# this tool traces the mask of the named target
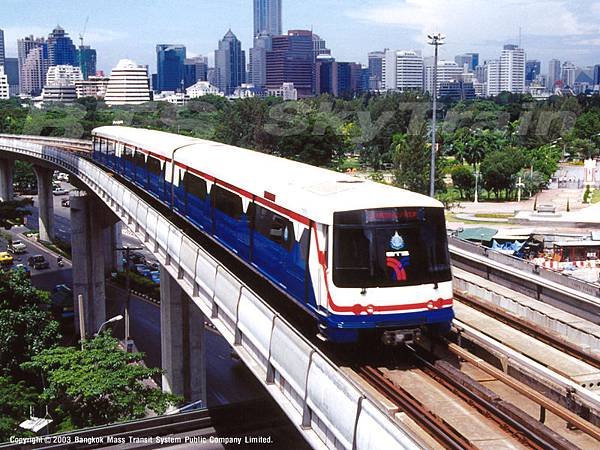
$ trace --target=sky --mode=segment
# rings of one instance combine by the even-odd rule
[[[440,49],[440,58],[453,60],[455,55],[466,52],[480,52],[480,60],[498,58],[503,44],[520,42],[529,59],[542,60],[542,72],[546,72],[548,59],[569,60],[581,66],[600,64],[600,0],[289,0],[283,0],[283,29],[311,29],[325,39],[337,61],[354,61],[367,64],[367,52],[386,49],[422,49],[424,57],[433,53],[427,42],[427,33],[440,32],[446,36],[446,44]],[[77,46],[88,16],[89,20],[83,42],[98,50],[98,69],[109,73],[119,59],[128,58],[154,69],[156,65],[155,45],[160,43],[185,44],[189,56],[208,55],[211,62],[219,41],[230,27],[246,50],[252,45],[253,19],[252,0],[1,0],[0,29],[4,30],[8,56],[16,56],[16,39],[29,35],[46,37],[58,23],[70,34]]]

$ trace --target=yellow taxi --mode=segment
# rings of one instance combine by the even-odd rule
[[[7,252],[0,252],[0,267],[5,267],[9,266],[13,264],[13,256],[11,255]]]

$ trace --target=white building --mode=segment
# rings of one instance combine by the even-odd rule
[[[238,87],[236,88],[232,97],[237,99],[250,98],[255,97],[256,93],[255,95],[256,90],[255,85],[250,83],[243,83]]]
[[[105,96],[109,81],[109,77],[89,76],[87,80],[79,80],[75,81],[75,85],[78,98],[87,97],[94,97],[102,100]]]
[[[76,81],[84,79],[80,68],[69,65],[58,65],[49,67],[46,76],[46,85],[50,85],[61,81],[65,81],[70,84],[74,85]]]
[[[492,60],[486,62],[486,96],[494,96],[498,95],[501,91],[500,82],[500,60]]]
[[[281,87],[276,89],[268,89],[268,95],[272,96],[281,97],[286,101],[290,100],[294,101],[298,99],[298,94],[297,90],[294,86],[294,83],[289,82],[283,83]]]
[[[105,97],[106,104],[110,106],[117,105],[137,105],[151,100],[150,83],[146,66],[139,66],[131,60],[121,60],[112,71],[108,84]]]
[[[77,98],[76,88],[74,84],[66,80],[58,80],[44,86],[42,93],[42,98],[44,103],[73,103]]]
[[[9,97],[9,89],[8,78],[4,71],[4,66],[0,65],[0,99],[8,99]]]
[[[384,90],[397,90],[402,92],[413,90],[423,91],[423,75],[424,65],[422,56],[417,51],[401,51],[388,49],[385,52],[382,62],[382,79],[381,83]]]
[[[500,91],[507,91],[513,93],[525,93],[525,78],[526,58],[525,51],[516,45],[509,44],[504,46],[500,59]]]
[[[224,96],[223,92],[219,91],[219,89],[206,81],[199,81],[185,90],[190,99],[198,98],[207,95],[211,95]]]
[[[577,68],[572,62],[566,61],[562,64],[561,71],[561,78],[566,86],[573,88],[575,84],[576,73]]]
[[[463,72],[463,68],[458,65],[455,61],[443,60],[438,61],[437,72],[437,85],[436,92],[439,92],[440,84],[444,82],[450,82],[448,81],[458,80]],[[433,66],[429,66],[425,68],[425,90],[431,94],[433,91]]]

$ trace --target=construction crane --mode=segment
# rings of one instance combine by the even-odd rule
[[[89,20],[89,16],[87,16],[84,24],[83,31],[79,34],[80,46],[81,47],[83,47],[84,38]]]

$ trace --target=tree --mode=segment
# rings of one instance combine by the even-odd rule
[[[471,168],[467,166],[463,165],[459,165],[454,167],[451,171],[451,175],[454,187],[456,187],[459,191],[461,198],[466,198],[470,193],[474,191],[475,185],[475,177]]]
[[[31,361],[23,364],[23,368],[42,375],[46,384],[42,397],[57,414],[63,414],[62,421],[77,427],[89,427],[144,417],[149,409],[161,415],[169,406],[182,401],[179,397],[165,393],[149,385],[143,381],[161,373],[160,369],[146,367],[141,364],[143,353],[127,353],[120,348],[116,339],[106,333],[83,343],[83,349],[76,347],[58,347],[45,350],[34,356]]]
[[[6,376],[0,376],[0,442],[7,442],[11,436],[18,437],[31,435],[31,433],[19,428],[18,425],[29,417],[29,408],[39,406],[38,403],[37,393],[34,388],[28,386],[22,381],[18,381]]]
[[[0,201],[0,226],[6,229],[10,229],[15,222],[22,220],[28,215],[31,215],[31,211],[28,207],[33,205],[33,201],[30,199],[21,199],[23,200]]]
[[[12,375],[19,379],[24,374],[20,372],[19,365],[41,351],[57,345],[60,339],[58,322],[52,320],[49,310],[48,293],[33,288],[24,271],[0,271],[0,374]]]
[[[483,179],[483,185],[487,190],[495,193],[496,198],[499,198],[500,193],[503,189],[506,193],[506,198],[508,198],[510,189],[514,186],[516,174],[524,167],[524,161],[523,150],[517,147],[509,147],[502,151],[497,150],[487,155],[483,160],[481,164],[481,172]]]

